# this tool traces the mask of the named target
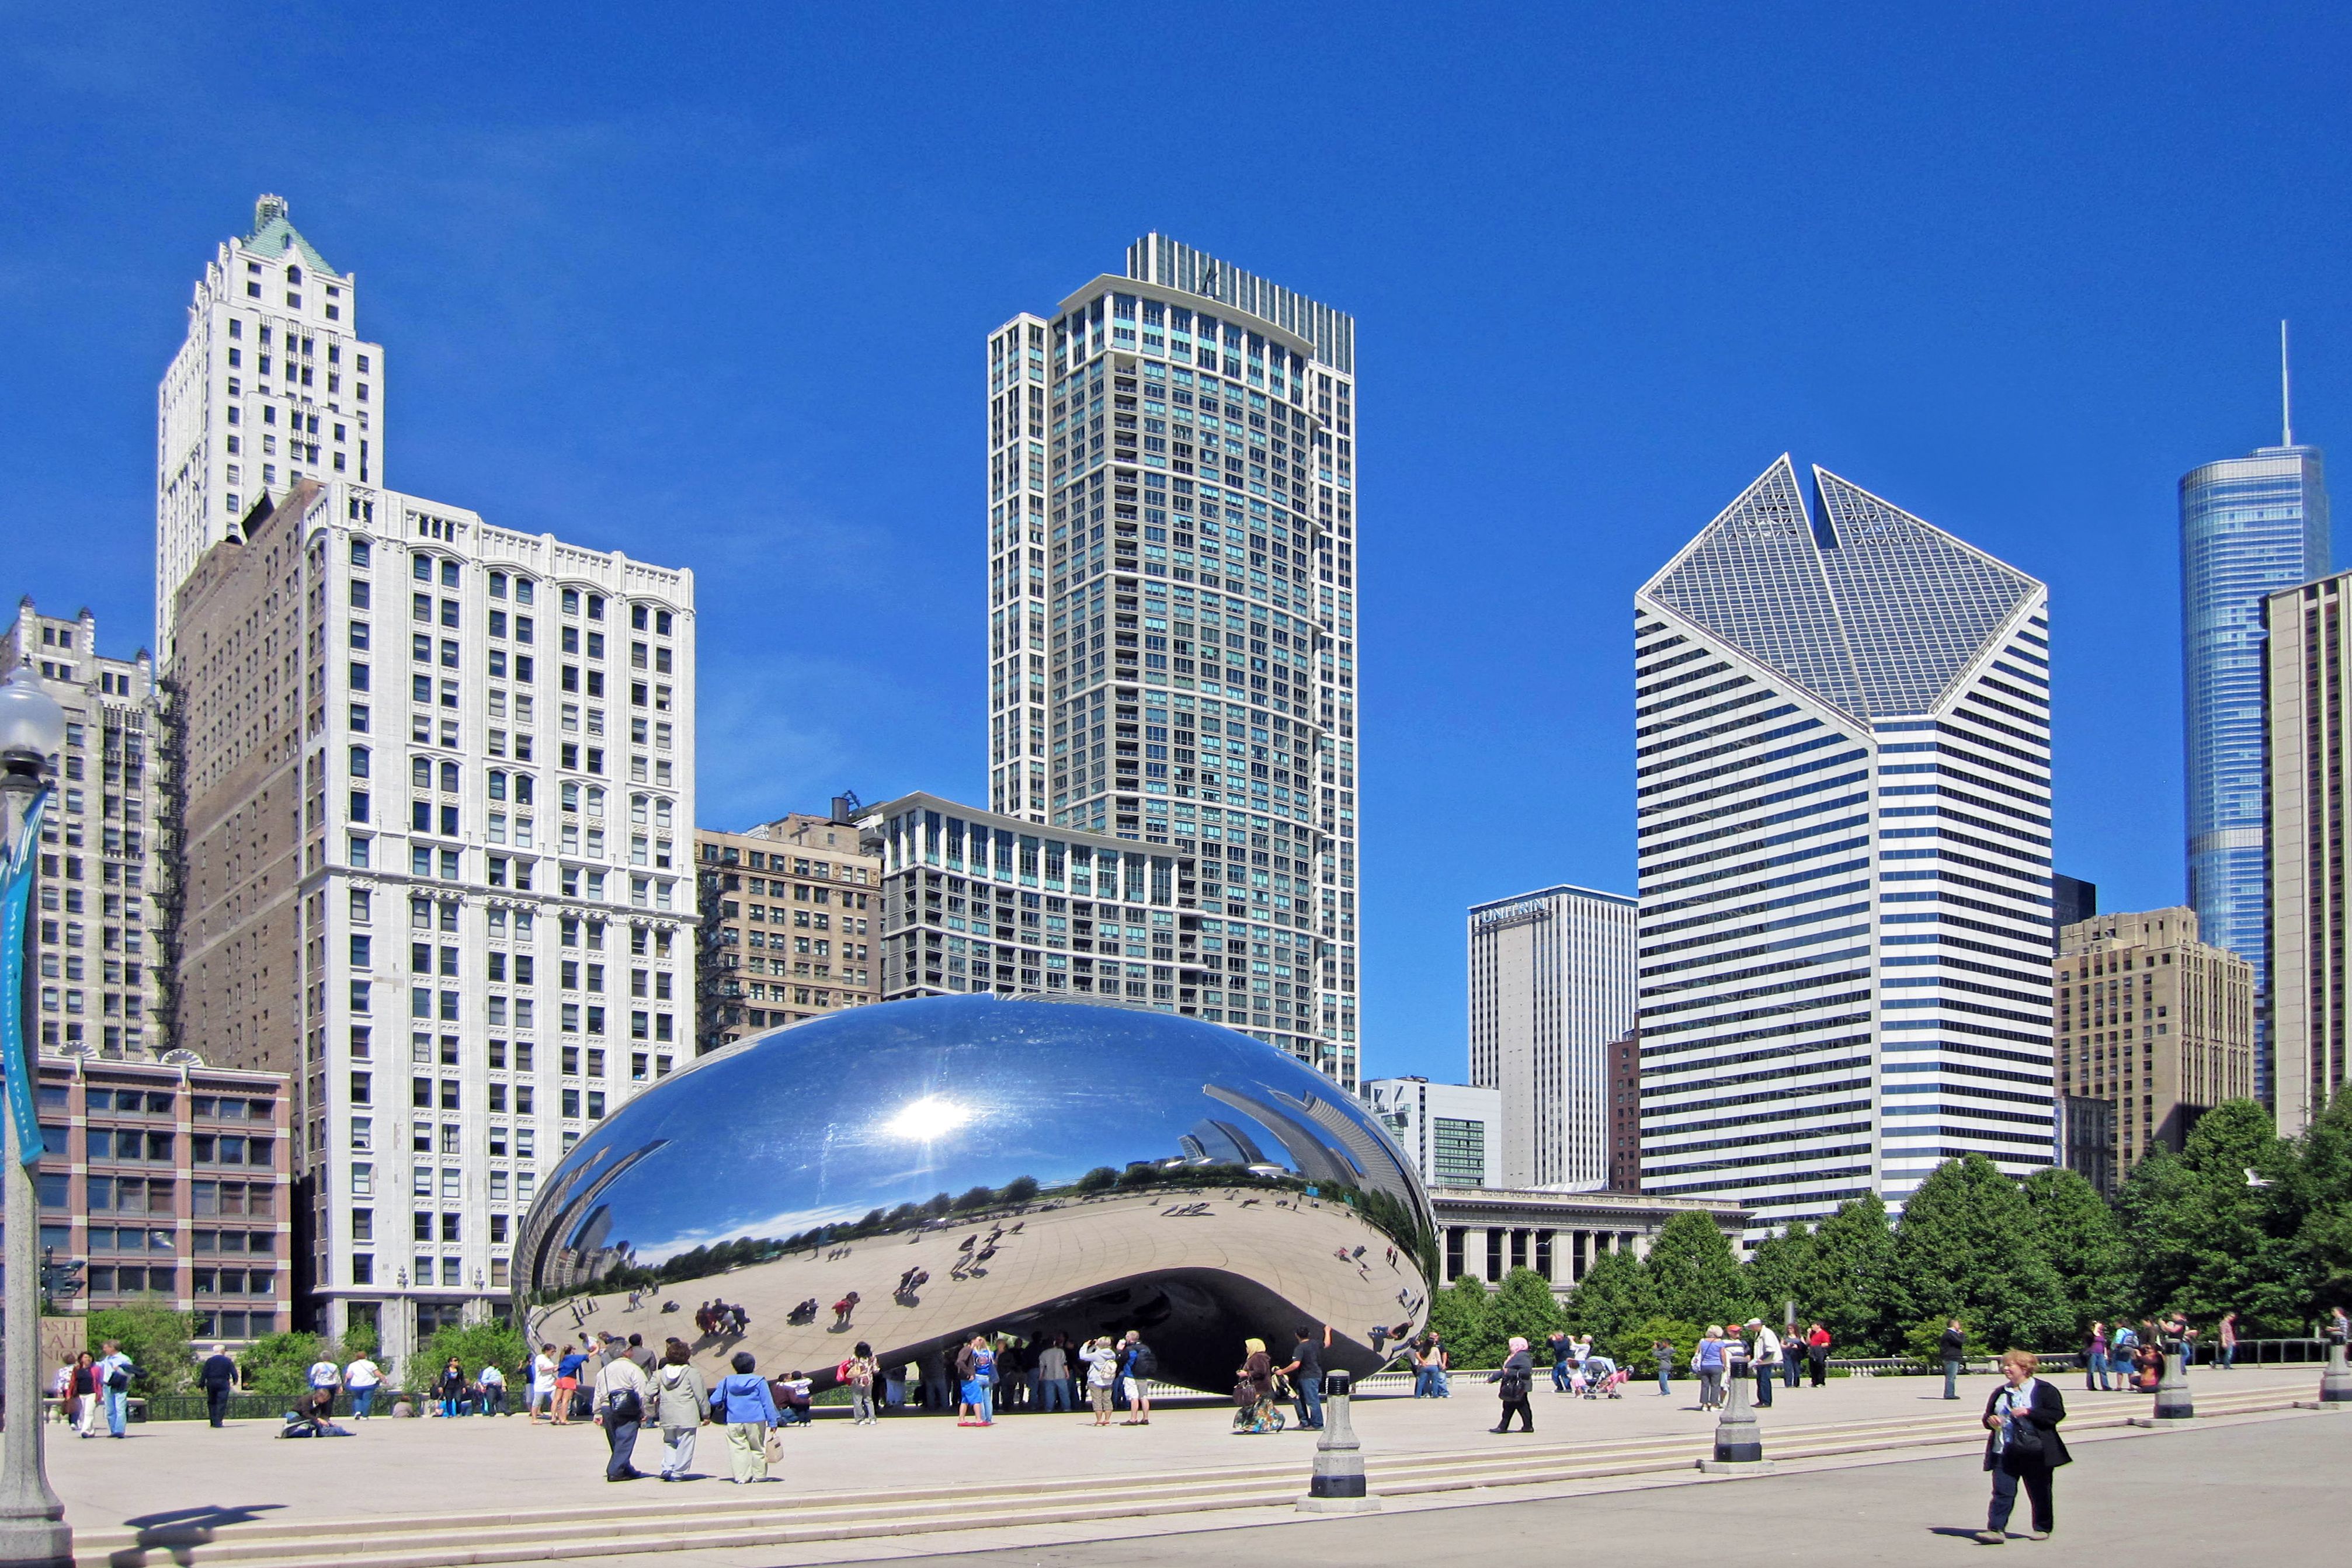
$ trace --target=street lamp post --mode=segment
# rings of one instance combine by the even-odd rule
[[[49,792],[48,759],[63,747],[66,717],[28,665],[19,665],[0,687],[0,1066],[5,1066],[6,1103],[0,1106],[0,1126],[5,1126],[5,1359],[0,1361],[0,1397],[5,1397],[5,1432],[0,1434],[0,1563],[40,1568],[70,1568],[73,1559],[71,1530],[46,1474],[40,1370],[40,1280],[37,1191],[30,1162],[40,1155],[35,1098],[33,1042],[28,1039],[27,906],[43,809]]]

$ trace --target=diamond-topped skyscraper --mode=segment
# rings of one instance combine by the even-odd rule
[[[1736,1200],[1752,1209],[1759,1230],[1827,1215],[1842,1201],[1873,1192],[1898,1207],[1945,1158],[1978,1151],[2017,1176],[2050,1161],[2052,1129],[2051,834],[2046,589],[2035,580],[1816,466],[1811,511],[1784,455],[1637,593],[1635,654],[1643,1191]]]
[[[1181,919],[1202,937],[1195,964],[1174,962],[1150,908],[1028,894],[1052,947],[1035,988],[1112,995],[1229,1023],[1313,1062],[1351,1090],[1358,1082],[1354,328],[1352,318],[1156,234],[1129,246],[1125,275],[1099,275],[1046,315],[1020,314],[989,335],[990,807],[1002,814],[1198,852],[1197,885],[1177,889]],[[993,966],[974,988],[1029,989],[1013,953],[978,942]]]

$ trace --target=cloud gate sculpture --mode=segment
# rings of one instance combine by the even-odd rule
[[[1419,1331],[1436,1267],[1431,1209],[1412,1166],[1371,1116],[1328,1079],[1274,1048],[1214,1024],[1142,1009],[971,995],[879,1004],[772,1032],[698,1060],[614,1113],[562,1161],[524,1221],[517,1301],[539,1341],[569,1342],[583,1330],[686,1340],[706,1370],[747,1348],[771,1375],[798,1367],[824,1382],[860,1339],[893,1365],[946,1350],[981,1330],[1034,1339],[1140,1329],[1156,1352],[1162,1381],[1228,1391],[1247,1335],[1276,1344],[1301,1322],[1331,1326],[1328,1364],[1366,1373],[1381,1363],[1372,1345]],[[744,1326],[698,1327],[697,1307],[714,1299],[741,1310]]]

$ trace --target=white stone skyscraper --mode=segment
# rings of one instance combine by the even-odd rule
[[[156,938],[177,956],[177,1039],[216,1066],[268,1069],[292,1078],[296,1322],[335,1336],[372,1324],[390,1360],[408,1355],[441,1324],[484,1319],[511,1302],[519,1223],[543,1173],[603,1117],[695,1052],[695,622],[692,573],[499,526],[475,510],[387,490],[356,411],[377,406],[381,350],[327,332],[349,322],[350,290],[267,203],[257,238],[228,247],[200,292],[199,327],[164,385],[163,446],[179,418],[272,444],[214,449],[222,484],[210,517],[162,517],[157,591],[175,643],[155,743],[178,849],[173,915]],[[200,338],[216,350],[224,401],[174,401]],[[242,291],[255,247],[276,251],[258,296]]]
[[[265,194],[257,202],[252,230],[223,243],[194,288],[184,340],[158,388],[155,658],[163,669],[171,664],[175,593],[203,554],[264,497],[276,499],[301,478],[382,484],[385,397],[383,348],[357,338],[355,274],[338,272],[290,223],[285,199]]]
[[[1598,1192],[1610,1185],[1610,1049],[1635,1026],[1636,904],[1627,896],[1562,885],[1471,907],[1468,928],[1470,1076],[1473,1084],[1500,1091],[1498,1180],[1507,1187]]]
[[[1186,1006],[1291,1051],[1352,1089],[1358,1081],[1354,338],[1352,319],[1155,234],[1129,247],[1126,276],[1097,276],[1048,316],[1020,314],[989,336],[991,808],[998,813],[1198,853],[1198,883],[1181,891],[1202,931],[1225,945],[1220,968],[1127,965],[1129,996]]]
[[[2043,584],[1817,467],[1811,515],[1784,455],[1635,596],[1643,1187],[1648,1194],[1738,1200],[1761,1229],[1820,1217],[1867,1192],[1898,1207],[1942,1160],[1979,1151],[2015,1176],[2052,1162],[2051,811],[2047,596]]]

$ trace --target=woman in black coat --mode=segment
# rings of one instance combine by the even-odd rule
[[[1501,1368],[1488,1375],[1488,1381],[1497,1383],[1502,1412],[1497,1427],[1490,1429],[1496,1434],[1508,1432],[1511,1416],[1516,1413],[1522,1422],[1521,1431],[1532,1433],[1532,1419],[1528,1398],[1533,1378],[1533,1362],[1528,1340],[1515,1335],[1508,1341],[1508,1355]]]
[[[2063,1396],[2054,1385],[2037,1378],[2038,1358],[2031,1352],[2011,1350],[2000,1358],[2006,1384],[1989,1397],[1982,1423],[1989,1431],[1983,1468],[1994,1477],[1987,1528],[1975,1538],[1985,1544],[2003,1544],[2021,1483],[2030,1499],[2033,1540],[2047,1539],[2055,1528],[2051,1481],[2055,1469],[2072,1461],[2057,1428],[2066,1416]]]

